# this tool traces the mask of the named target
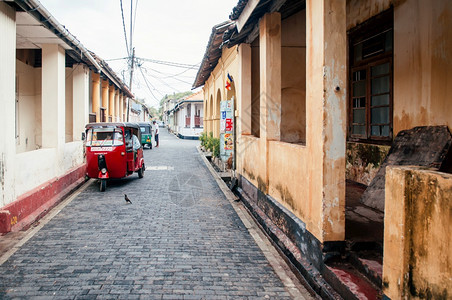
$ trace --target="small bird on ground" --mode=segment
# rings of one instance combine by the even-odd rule
[[[131,201],[126,194],[124,194],[124,198],[126,202],[127,203],[133,204],[132,203]]]

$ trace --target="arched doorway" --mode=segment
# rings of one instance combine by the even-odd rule
[[[214,100],[212,95],[211,94],[210,99],[208,114],[208,133],[213,132],[214,130],[213,126],[214,114]]]
[[[218,139],[220,132],[220,103],[222,99],[221,98],[221,93],[220,89],[218,89],[217,94],[215,105],[215,109],[214,126],[214,137],[217,137]]]

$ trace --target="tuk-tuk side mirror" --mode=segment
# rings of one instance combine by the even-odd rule
[[[85,141],[86,136],[85,132],[82,132],[81,136],[81,140],[84,141]]]

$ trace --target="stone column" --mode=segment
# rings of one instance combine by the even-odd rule
[[[96,122],[100,122],[100,74],[98,73],[92,73],[92,113],[96,113]]]
[[[117,89],[115,89],[115,97],[114,99],[115,107],[114,122],[119,122],[119,90]]]
[[[6,211],[2,212],[1,208],[15,200],[14,168],[15,156],[16,152],[15,131],[16,122],[15,103],[16,69],[16,26],[15,21],[16,17],[15,10],[3,2],[0,2],[0,33],[1,38],[0,49],[0,63],[1,67],[0,78],[0,125],[2,129],[0,131],[0,225],[0,232],[8,232],[11,227],[11,215]]]
[[[190,113],[191,111],[190,120],[190,128],[193,129],[195,127],[194,122],[196,110],[196,106],[195,104],[191,104],[191,109]]]
[[[324,0],[308,0],[306,6],[307,59],[306,80],[306,103],[307,135],[309,182],[309,200],[311,204],[312,218],[313,222],[318,224],[315,234],[320,241],[337,241],[345,239],[345,155],[346,133],[346,48],[346,1]]]
[[[120,121],[123,122],[124,120],[124,96],[120,91],[119,94],[120,92],[119,97],[119,113]]]
[[[73,141],[81,141],[81,136],[84,131],[86,123],[88,123],[89,111],[89,70],[83,63],[78,65],[74,65],[73,78]]]
[[[42,47],[42,144],[43,148],[57,148],[61,146],[65,143],[65,51],[57,44],[43,44]]]
[[[108,106],[109,89],[109,85],[108,80],[102,80],[102,103],[101,107],[105,109],[106,120],[104,121],[108,122],[109,111]]]
[[[115,122],[114,115],[115,117],[115,88],[113,84],[111,85],[109,85],[109,101],[108,114],[111,118],[111,122]]]

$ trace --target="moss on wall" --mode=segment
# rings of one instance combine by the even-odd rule
[[[371,144],[355,143],[347,143],[346,156],[346,179],[355,181],[367,185],[371,182],[377,172],[390,149],[390,146],[376,145]]]

